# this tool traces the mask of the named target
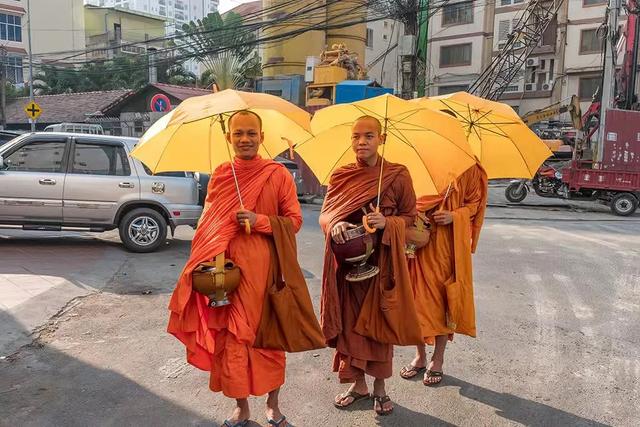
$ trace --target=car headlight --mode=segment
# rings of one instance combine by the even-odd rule
[[[556,179],[562,179],[562,172],[558,171],[556,171],[554,175]]]

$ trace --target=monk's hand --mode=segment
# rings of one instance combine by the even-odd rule
[[[355,225],[345,221],[342,221],[335,224],[332,229],[331,232],[332,239],[339,244],[344,244],[346,241],[346,231],[349,229],[356,228]]]
[[[371,227],[378,229],[384,229],[386,225],[386,219],[384,215],[382,213],[378,212],[371,212],[366,215],[368,225]]]
[[[253,212],[243,209],[241,209],[236,212],[236,218],[240,226],[244,226],[246,219],[248,222],[252,228],[255,224],[257,220],[257,215]]]
[[[453,221],[453,217],[451,212],[449,211],[444,210],[442,211],[437,211],[437,212],[433,214],[433,218],[436,224],[439,225],[447,225],[452,223]]]

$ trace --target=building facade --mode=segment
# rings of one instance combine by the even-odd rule
[[[71,66],[90,60],[105,60],[121,54],[137,55],[146,53],[149,48],[159,49],[165,46],[165,18],[118,7],[107,7],[84,5],[82,0],[31,0],[32,42],[34,66],[46,63],[58,66]]]
[[[218,12],[219,0],[89,0],[94,4],[102,6],[116,6],[161,17],[166,19],[166,31],[167,35],[171,35],[181,28],[184,24],[201,19],[211,13]],[[196,61],[191,60],[184,62],[184,68],[199,76],[201,71]]]
[[[26,57],[27,33],[25,27],[26,17],[25,2],[17,0],[0,0],[0,58],[7,80],[12,83],[20,85],[24,83],[26,77],[23,70],[23,66],[27,64]]]
[[[545,107],[557,102],[567,101],[572,95],[579,95],[583,111],[589,106],[592,97],[600,82],[600,71],[602,67],[602,38],[598,29],[604,22],[608,0],[565,0],[545,32],[539,45],[530,56],[516,79],[506,88],[501,100],[511,105],[521,114]],[[428,95],[439,95],[466,89],[504,46],[508,37],[528,4],[528,0],[498,0],[491,2],[457,0],[445,6],[435,14],[430,23],[427,73]],[[621,16],[620,22],[623,26],[627,17]]]
[[[398,35],[403,33],[403,28],[402,24],[396,21],[387,19],[367,23],[366,47],[365,50],[364,60],[360,59],[361,65],[365,67],[367,71],[368,78],[376,81],[383,86],[389,88],[393,88],[395,93],[400,90],[401,82],[400,71],[398,65]]]

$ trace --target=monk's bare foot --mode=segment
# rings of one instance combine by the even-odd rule
[[[423,345],[417,347],[416,355],[409,365],[403,367],[400,372],[400,376],[404,379],[411,379],[415,377],[419,374],[425,371],[426,367],[426,352]]]
[[[231,417],[227,419],[229,425],[234,425],[239,422],[250,419],[250,411],[249,404],[247,399],[236,399],[236,406]]]
[[[388,415],[393,411],[394,407],[393,403],[389,397],[386,393],[385,386],[385,379],[374,379],[374,390],[373,394],[374,398],[374,408],[375,412],[379,415]]]
[[[345,408],[349,406],[357,401],[365,398],[369,398],[369,393],[365,378],[363,377],[356,380],[352,385],[346,392],[336,396],[334,404],[340,408]]]
[[[443,375],[442,370],[443,364],[443,360],[433,359],[430,362],[426,372],[424,376],[423,383],[428,386],[439,384],[442,380]]]
[[[266,402],[266,413],[267,421],[269,426],[278,427],[285,427],[289,426],[288,422],[281,412],[279,408],[279,389],[269,392]]]

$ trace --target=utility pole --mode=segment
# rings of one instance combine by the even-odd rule
[[[6,76],[7,54],[6,46],[2,45],[0,47],[0,111],[0,126],[3,131],[6,127]]]
[[[416,97],[417,83],[417,55],[418,11],[418,5],[421,0],[407,0],[402,21],[404,25],[404,34],[400,41],[400,49],[402,76],[402,98],[409,99]]]
[[[621,0],[609,0],[608,13],[608,29],[604,44],[605,59],[601,92],[602,94],[600,110],[600,118],[596,157],[595,163],[599,165],[603,158],[604,149],[604,145],[606,141],[606,118],[607,110],[612,107],[613,100],[615,99],[615,91],[614,76],[616,65],[617,53],[616,46],[618,38],[618,20],[621,9]]]
[[[28,30],[28,37],[29,59],[29,84],[30,102],[34,102],[33,83],[33,74],[32,51],[31,29],[30,8],[30,0],[27,0],[27,8]],[[36,128],[35,127],[35,119],[31,119],[31,131],[35,132]]]

